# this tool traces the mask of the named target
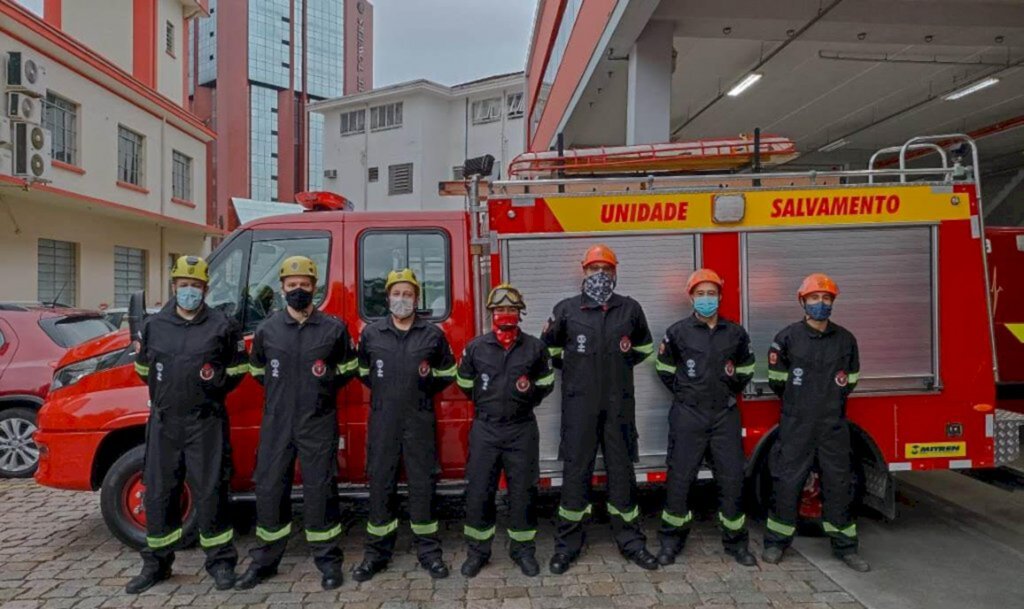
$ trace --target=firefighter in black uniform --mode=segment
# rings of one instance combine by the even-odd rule
[[[285,551],[292,524],[290,498],[297,457],[302,471],[305,533],[322,576],[322,588],[329,590],[342,586],[342,551],[338,543],[342,530],[337,489],[337,391],[356,374],[357,360],[346,325],[343,321],[319,311],[312,302],[318,276],[315,261],[303,256],[294,256],[283,260],[279,274],[287,307],[264,320],[256,330],[250,356],[250,372],[265,388],[265,410],[262,418],[254,479],[256,487],[258,545],[250,551],[252,563],[236,585],[237,589],[250,589],[275,574]]]
[[[857,341],[848,330],[829,320],[833,304],[839,293],[836,283],[825,275],[816,273],[806,277],[798,291],[798,299],[805,310],[805,320],[789,325],[777,334],[769,350],[769,382],[772,390],[783,399],[778,438],[772,452],[773,504],[766,524],[764,561],[774,564],[780,562],[795,533],[801,492],[812,468],[816,464],[819,471],[823,498],[823,528],[831,540],[833,553],[852,569],[862,572],[870,571],[868,563],[859,556],[856,528],[851,512],[853,493],[850,432],[846,418],[846,399],[858,383],[860,368]]]
[[[544,342],[519,330],[520,316],[525,307],[521,292],[507,284],[501,284],[490,292],[486,305],[492,314],[492,332],[476,338],[466,347],[458,370],[457,384],[475,404],[475,418],[469,435],[469,455],[467,460],[466,521],[464,531],[468,546],[468,556],[461,569],[463,576],[475,577],[489,560],[495,531],[495,497],[500,474],[505,471],[510,502],[510,555],[526,576],[538,576],[539,566],[535,557],[536,516],[535,505],[539,477],[539,432],[533,409],[552,391],[555,377]]]
[[[448,577],[449,571],[443,560],[438,525],[432,512],[438,466],[436,440],[436,420],[433,397],[455,380],[457,369],[451,349],[442,329],[415,315],[421,295],[420,283],[411,269],[390,272],[385,285],[390,315],[366,326],[362,331],[358,350],[360,378],[371,390],[371,405],[367,435],[367,471],[370,488],[369,511],[364,559],[353,571],[355,581],[366,581],[387,567],[393,553],[398,528],[395,507],[400,462],[404,464],[408,482],[410,523],[420,564],[435,579]]]
[[[755,358],[750,350],[748,334],[741,326],[718,315],[724,281],[713,270],[699,269],[689,277],[686,287],[694,309],[694,314],[670,326],[658,351],[656,366],[659,376],[674,397],[669,417],[667,497],[659,533],[660,547],[658,558],[661,565],[672,564],[685,545],[693,518],[688,506],[688,495],[706,453],[710,451],[713,474],[719,489],[719,520],[725,550],[744,566],[755,566],[756,561],[748,546],[748,535],[742,501],[745,461],[742,443],[742,423],[735,396],[744,388],[753,375]]]
[[[635,415],[633,368],[653,353],[652,339],[642,307],[635,300],[614,293],[618,261],[613,250],[603,245],[596,245],[588,250],[582,262],[585,276],[581,294],[558,302],[541,335],[557,368],[563,369],[561,435],[559,459],[563,461],[563,485],[554,552],[549,565],[552,573],[563,574],[579,556],[584,542],[583,520],[592,512],[589,493],[598,448],[602,449],[608,477],[608,509],[616,542],[622,555],[645,569],[658,569],[657,559],[646,548],[646,539],[639,526],[639,508],[635,502],[636,483],[633,463],[639,459]]]
[[[175,297],[159,312],[144,320],[134,369],[149,386],[151,413],[147,426],[143,479],[146,489],[144,504],[147,517],[147,547],[142,550],[143,571],[126,585],[126,591],[135,595],[170,577],[175,549],[182,540],[181,492],[186,475],[199,521],[200,544],[206,554],[205,568],[213,576],[217,590],[230,589],[234,583],[237,558],[227,504],[231,466],[228,422],[224,402],[227,394],[239,383],[247,371],[245,346],[237,323],[218,310],[208,308],[203,301],[209,280],[207,263],[196,255],[179,257],[171,271]]]

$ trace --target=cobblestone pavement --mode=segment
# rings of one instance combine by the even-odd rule
[[[352,609],[473,608],[524,609],[670,607],[709,609],[713,607],[828,609],[851,609],[863,607],[799,554],[791,552],[780,566],[740,567],[723,554],[717,532],[708,521],[698,523],[680,563],[651,573],[625,563],[616,551],[607,526],[592,522],[588,550],[565,576],[547,575],[546,562],[551,552],[551,509],[545,509],[537,554],[546,568],[540,578],[523,577],[497,541],[493,560],[476,579],[466,580],[456,571],[465,557],[458,518],[445,521],[445,551],[454,575],[445,580],[431,581],[409,553],[408,531],[403,531],[397,556],[390,569],[370,582],[356,584],[349,576],[340,590],[324,592],[301,535],[293,538],[278,577],[248,592],[216,592],[202,570],[202,555],[198,549],[179,552],[172,579],[137,597],[124,594],[123,586],[141,565],[137,554],[109,535],[100,515],[98,494],[58,491],[37,486],[33,481],[0,480],[0,605],[3,609],[191,606],[253,608],[276,607],[287,605]],[[345,535],[346,570],[360,558],[361,521],[355,532]],[[252,533],[241,536],[242,552],[253,544]],[[654,539],[655,518],[647,516],[648,537]],[[759,548],[760,536],[755,531],[753,543]]]

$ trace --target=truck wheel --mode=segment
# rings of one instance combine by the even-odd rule
[[[0,478],[28,478],[33,476],[38,466],[39,450],[32,437],[36,429],[36,412],[29,408],[15,407],[0,411]]]
[[[146,515],[143,501],[145,490],[142,480],[142,469],[145,451],[145,446],[138,446],[128,451],[115,461],[104,477],[101,489],[101,510],[105,523],[113,535],[125,544],[135,549],[140,549],[146,545]],[[188,483],[185,483],[182,500],[183,528],[183,548],[195,543],[198,534],[195,512],[192,508],[191,493]]]

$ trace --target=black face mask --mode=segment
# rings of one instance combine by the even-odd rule
[[[286,303],[293,309],[297,311],[303,311],[311,305],[313,300],[313,293],[300,288],[296,288],[285,293]]]

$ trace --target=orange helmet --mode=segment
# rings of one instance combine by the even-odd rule
[[[716,284],[722,291],[724,282],[717,273],[710,269],[702,268],[693,272],[690,276],[687,282],[686,289],[689,295],[697,285],[704,282],[710,282]]]
[[[582,261],[582,266],[585,268],[593,263],[603,262],[617,267],[618,263],[617,257],[614,251],[606,245],[598,244],[588,249]]]
[[[823,292],[830,293],[834,298],[839,296],[839,290],[837,285],[834,280],[822,273],[813,273],[804,279],[797,293],[798,300],[803,298],[809,294],[816,292]]]

